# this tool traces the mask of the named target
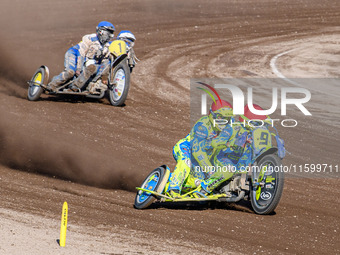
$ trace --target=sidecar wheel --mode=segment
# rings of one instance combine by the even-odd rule
[[[281,167],[282,164],[280,158],[276,155],[271,154],[265,156],[258,162],[258,166],[266,167],[266,171],[264,171],[263,179],[259,181],[264,181],[265,183],[263,187],[255,187],[251,186],[250,195],[251,205],[255,213],[262,215],[266,215],[272,213],[278,205],[281,198],[283,192],[284,180],[284,173]],[[253,178],[259,178],[260,173],[252,173],[254,174]]]
[[[153,170],[146,178],[143,182],[141,186],[141,188],[142,188],[158,192],[158,193],[162,193],[169,178],[170,172],[168,169],[163,166],[162,166]],[[135,200],[134,207],[138,209],[144,209],[151,205],[156,199],[156,197],[150,193],[144,191],[138,190]]]
[[[28,94],[27,97],[29,101],[35,101],[39,99],[43,91],[43,88],[38,84],[43,84],[44,82],[45,77],[46,73],[45,68],[41,67],[37,69],[37,70],[34,74],[30,82],[32,82],[29,86],[28,90]]]

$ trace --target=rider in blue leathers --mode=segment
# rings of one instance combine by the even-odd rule
[[[113,39],[115,29],[111,22],[103,21],[97,25],[95,34],[85,35],[80,43],[72,47],[66,52],[64,64],[65,68],[63,72],[53,78],[51,82],[48,84],[47,88],[54,91],[62,84],[73,78],[73,75],[81,73],[78,77],[74,82],[71,89],[75,91],[79,91],[91,76],[97,72],[99,65],[104,63],[109,64],[107,58],[109,54],[108,45],[109,47],[109,41]],[[83,65],[83,61],[85,61],[85,66],[81,72],[80,72]]]
[[[76,75],[77,77],[81,73],[84,60],[84,55],[81,55],[79,51],[80,47],[80,43],[76,45],[69,48],[65,54],[64,63],[64,67],[65,69],[58,75],[54,76],[50,83],[49,82],[48,86],[51,90],[55,90],[58,86],[65,83]]]

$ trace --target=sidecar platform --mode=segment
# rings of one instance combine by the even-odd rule
[[[150,190],[138,187],[135,189],[140,190],[149,193],[157,197],[158,197],[161,202],[185,202],[204,201],[217,201],[222,198],[227,198],[229,197],[225,194],[213,194],[209,195],[206,197],[200,197],[200,198],[191,196],[193,193],[191,192],[188,193],[183,195],[183,197],[177,198],[173,198],[157,192]],[[190,197],[189,195],[190,193],[191,195]]]

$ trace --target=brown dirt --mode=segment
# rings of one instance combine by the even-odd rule
[[[247,1],[155,1],[67,1],[63,0],[56,2],[37,0],[19,2],[2,0],[0,14],[0,99],[0,241],[0,254],[34,254],[54,254],[64,252],[68,254],[148,254],[211,253],[272,254],[340,254],[339,179],[287,178],[282,199],[274,215],[258,216],[251,212],[248,204],[233,206],[214,205],[196,208],[157,208],[141,211],[133,209],[134,191],[149,171],[161,164],[167,164],[173,167],[172,146],[190,131],[189,100],[189,79],[193,77],[275,77],[270,67],[270,60],[277,54],[292,49],[299,49],[280,58],[276,64],[287,77],[339,77],[340,2],[334,1],[297,0]],[[78,42],[83,34],[92,33],[99,20],[111,20],[118,30],[129,29],[137,36],[135,51],[141,60],[133,72],[131,87],[125,107],[112,107],[107,100],[96,101],[80,98],[44,96],[39,102],[26,101],[27,81],[39,65],[44,64],[50,68],[52,77],[62,69],[64,53],[69,46]],[[301,126],[295,130],[279,129],[291,154],[285,159],[284,164],[326,163],[339,165],[339,135],[332,119],[339,119],[339,87],[326,88],[313,87],[313,101],[309,105],[313,111],[313,118],[301,118]],[[62,251],[57,245],[58,227],[63,200],[69,203],[70,211],[67,247]]]

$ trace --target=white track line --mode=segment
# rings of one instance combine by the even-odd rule
[[[281,78],[287,82],[299,87],[306,87],[286,77],[280,72],[276,66],[276,62],[278,58],[291,52],[296,50],[298,49],[292,49],[278,54],[273,57],[270,62],[270,66],[274,74],[278,76],[277,77]],[[340,96],[336,95],[333,94],[335,93],[328,93],[324,91],[313,89],[309,87],[308,88],[309,91],[313,91],[317,93],[321,93],[327,95],[335,97],[340,98]]]
[[[291,80],[286,77],[280,72],[276,66],[276,62],[278,58],[291,52],[297,49],[292,49],[278,54],[272,58],[270,62],[270,66],[273,72],[277,77],[281,78],[290,83],[297,86],[301,86],[301,85],[292,80]]]

